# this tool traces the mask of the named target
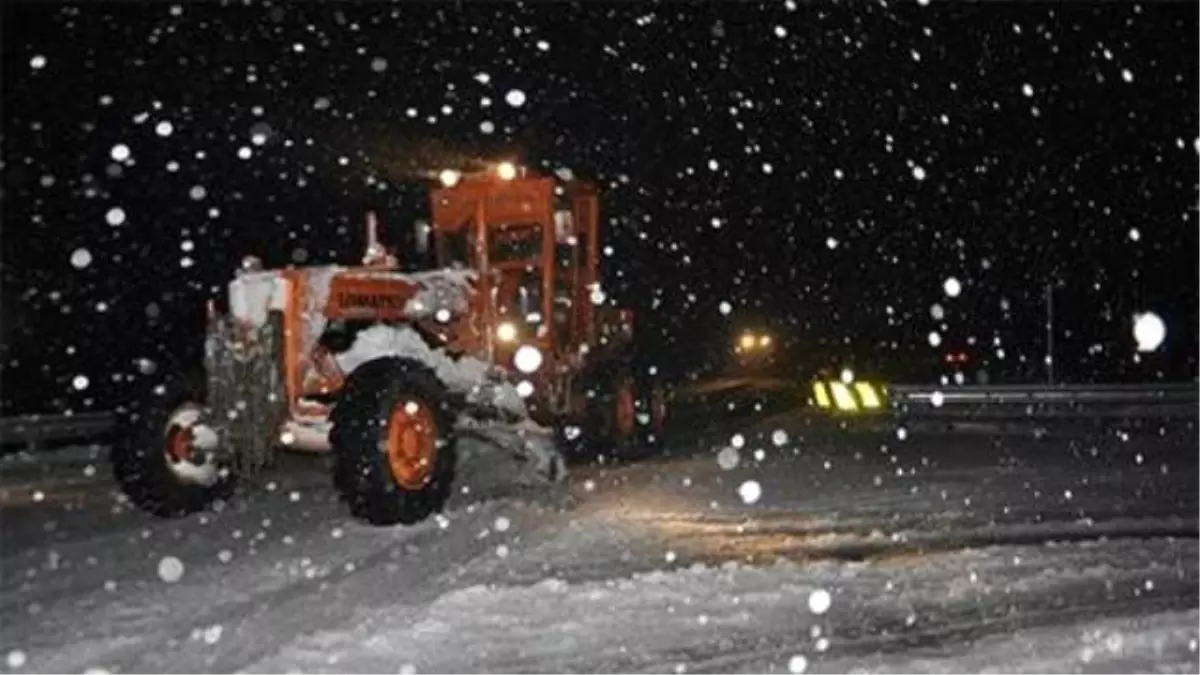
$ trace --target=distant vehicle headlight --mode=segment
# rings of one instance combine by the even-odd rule
[[[499,341],[507,343],[515,341],[518,336],[518,330],[516,324],[510,321],[506,321],[499,324],[496,329],[496,336]]]
[[[759,344],[762,347],[766,347],[770,346],[771,342],[770,336],[764,335],[760,337]]]
[[[756,343],[755,337],[751,334],[746,334],[741,337],[740,346],[745,350],[749,350],[754,348]]]
[[[533,373],[539,369],[543,362],[543,355],[537,347],[530,345],[523,345],[517,349],[514,355],[514,364],[518,371],[527,374]]]

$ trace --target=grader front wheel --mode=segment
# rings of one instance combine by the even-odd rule
[[[355,517],[375,525],[410,524],[419,522],[443,507],[449,496],[454,467],[453,418],[445,406],[446,388],[429,367],[410,359],[388,357],[374,360],[359,367],[347,377],[339,400],[331,414],[330,441],[334,456],[334,484]]]
[[[438,454],[437,444],[438,436],[437,424],[431,408],[414,400],[408,400],[395,403],[387,423],[387,456],[390,473],[398,485],[409,490],[421,490],[429,483]]]

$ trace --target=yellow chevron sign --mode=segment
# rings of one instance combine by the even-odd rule
[[[813,402],[820,409],[838,413],[870,413],[885,410],[886,388],[864,381],[845,382],[841,381],[814,381],[812,387]]]

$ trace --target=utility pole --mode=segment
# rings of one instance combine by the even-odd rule
[[[1054,326],[1053,303],[1053,285],[1046,282],[1045,289],[1046,323],[1046,349],[1045,362],[1047,378],[1047,383],[1052,386],[1055,382],[1054,363],[1053,359],[1054,349]]]

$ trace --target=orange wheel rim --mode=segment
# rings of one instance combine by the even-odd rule
[[[427,485],[431,477],[437,452],[436,440],[437,436],[436,424],[432,412],[427,406],[407,400],[394,406],[389,417],[387,427],[387,458],[390,471],[396,482],[403,487],[410,489],[419,489]]]
[[[190,429],[182,426],[172,426],[167,435],[165,452],[169,460],[176,462],[180,462],[188,459],[192,456],[193,446],[193,441],[192,434]]]
[[[627,437],[633,433],[635,424],[635,404],[632,390],[627,382],[619,387],[616,397],[616,418],[617,430],[621,437]]]

